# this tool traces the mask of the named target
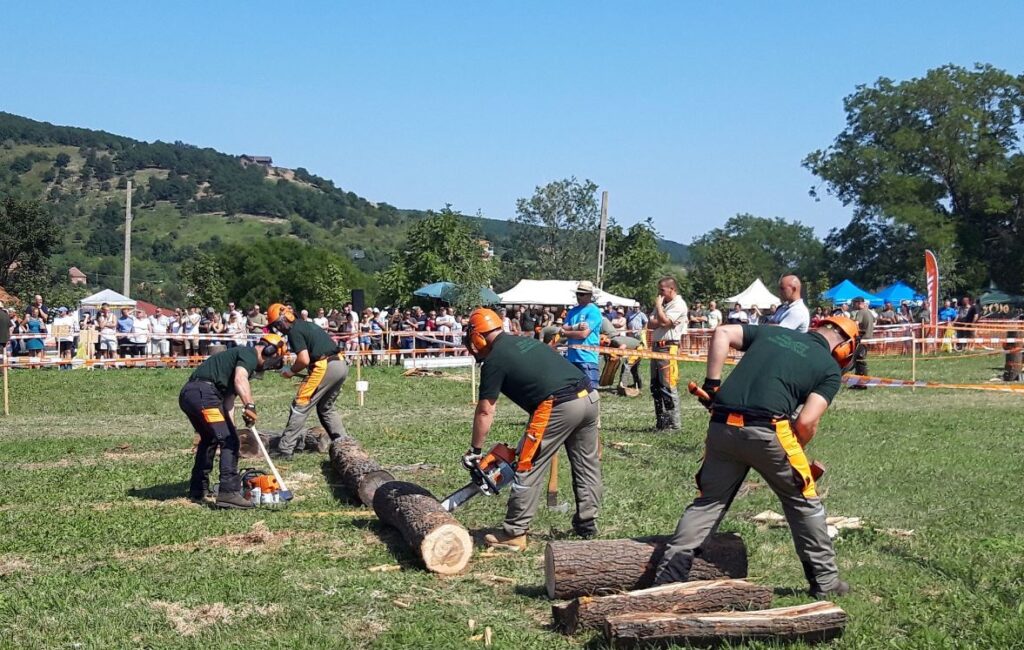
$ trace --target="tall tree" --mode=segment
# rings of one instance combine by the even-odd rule
[[[7,196],[0,205],[0,286],[15,291],[20,280],[47,274],[49,256],[59,246],[59,231],[51,215],[38,201]]]
[[[928,71],[924,77],[897,83],[882,77],[872,86],[859,86],[844,102],[847,117],[846,126],[829,148],[809,154],[803,164],[823,180],[827,190],[855,209],[859,218],[888,220],[911,229],[921,248],[932,248],[940,257],[944,278],[957,288],[974,290],[993,278],[1016,291],[1024,284],[1024,269],[1019,261],[1024,253],[1024,168],[1020,144],[1021,127],[1024,122],[1024,76],[1015,76],[986,64],[970,69],[949,65]]]
[[[482,238],[468,218],[447,206],[438,213],[431,212],[412,227],[400,254],[388,269],[377,276],[383,299],[395,304],[402,304],[408,300],[412,291],[426,284],[442,281],[453,282],[457,287],[452,302],[461,308],[471,306],[479,302],[479,290],[490,285],[495,270],[492,261],[485,259],[481,242]]]
[[[693,263],[690,275],[694,293],[694,298],[704,300],[722,300],[743,290],[754,279],[754,271],[748,256],[735,240],[727,235],[720,233],[691,247],[691,255]]]
[[[190,304],[196,306],[221,308],[226,302],[226,290],[223,271],[214,256],[207,253],[197,253],[195,256],[183,262],[180,267],[179,276],[186,296]]]
[[[669,255],[660,250],[658,244],[658,235],[652,221],[649,217],[647,220],[633,225],[625,232],[617,223],[609,227],[606,245],[607,271],[604,285],[607,290],[618,295],[635,298],[645,305],[651,305],[657,292],[657,280],[667,272]]]
[[[599,207],[595,194],[598,186],[587,179],[581,183],[573,177],[536,187],[533,197],[517,199],[512,250],[502,261],[511,265],[518,277],[570,279],[593,279],[596,272],[597,232],[599,221]]]
[[[813,277],[822,268],[824,248],[822,242],[816,237],[812,228],[797,221],[790,221],[780,218],[765,218],[747,214],[739,214],[729,219],[723,227],[714,229],[694,240],[693,246],[700,247],[724,237],[730,238],[748,260],[751,271],[748,283],[758,276],[770,287],[782,275],[792,273],[805,277]]]

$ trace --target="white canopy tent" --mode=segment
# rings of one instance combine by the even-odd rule
[[[749,308],[755,306],[762,309],[767,309],[774,305],[779,305],[782,303],[781,299],[771,293],[759,278],[758,278],[742,292],[725,300],[723,303],[730,306],[738,302],[742,308]]]
[[[81,300],[80,305],[82,309],[91,310],[98,310],[104,303],[108,304],[111,308],[132,307],[136,306],[136,301],[110,289],[104,289]]]
[[[575,294],[578,281],[562,280],[528,280],[524,279],[511,289],[499,295],[502,305],[537,305],[550,306],[577,305]],[[611,303],[616,306],[627,307],[640,306],[635,300],[614,295],[596,288],[594,296],[594,302],[601,306]]]

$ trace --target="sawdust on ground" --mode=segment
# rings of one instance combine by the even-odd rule
[[[31,471],[95,466],[105,461],[129,462],[136,461],[158,461],[193,453],[193,449],[157,450],[135,452],[115,449],[104,451],[102,455],[77,458],[65,458],[53,461],[14,463],[13,468],[19,470]]]
[[[26,573],[32,570],[33,566],[30,562],[19,556],[15,555],[4,555],[0,557],[0,577],[5,577],[19,573]]]
[[[216,624],[225,624],[241,620],[253,615],[263,618],[279,613],[282,608],[276,604],[263,605],[245,604],[233,609],[220,602],[205,604],[190,608],[178,603],[159,601],[149,601],[149,607],[164,614],[169,624],[182,636],[193,636],[205,629]]]
[[[204,538],[200,541],[172,544],[163,544],[140,548],[118,549],[114,556],[123,561],[135,561],[153,558],[165,553],[188,552],[212,548],[224,549],[233,554],[257,554],[277,551],[288,542],[301,542],[326,549],[328,557],[338,559],[349,556],[350,546],[322,532],[310,531],[272,530],[261,520],[254,523],[248,532]]]

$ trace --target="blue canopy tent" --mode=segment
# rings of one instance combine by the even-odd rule
[[[884,303],[883,299],[862,289],[847,279],[837,285],[822,293],[821,298],[836,304],[841,304],[848,303],[853,299],[857,297],[863,297],[868,301],[869,305],[875,307],[880,306]]]
[[[450,303],[455,296],[457,289],[456,285],[451,282],[435,282],[437,283],[428,284],[413,292],[415,296],[434,299]],[[482,287],[479,292],[480,305],[491,305],[500,304],[500,297],[491,289],[487,287]]]
[[[915,303],[919,303],[925,300],[925,296],[918,293],[911,287],[900,280],[880,290],[876,295],[883,300],[889,302],[895,306],[899,306],[904,301]]]

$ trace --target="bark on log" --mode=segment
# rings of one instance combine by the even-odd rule
[[[633,539],[549,542],[545,551],[545,576],[548,596],[552,599],[566,599],[590,595],[602,595],[650,587],[653,583],[655,569],[663,556],[668,536]],[[714,580],[728,578],[745,578],[747,574],[747,557],[745,545],[740,537],[731,533],[719,533],[710,537],[693,562],[690,580]]]
[[[773,641],[825,641],[841,634],[847,621],[847,615],[841,608],[829,602],[818,602],[812,604],[750,612],[724,612],[709,614],[636,613],[609,617],[605,625],[605,637],[612,647],[632,647],[638,644],[718,645],[727,642],[738,642],[751,639],[769,639]]]
[[[428,570],[445,575],[459,573],[467,566],[473,550],[472,540],[467,530],[450,514],[443,509],[435,497],[426,489],[411,483],[399,481],[391,481],[379,486],[373,500],[374,511],[382,521],[398,529]]]
[[[770,606],[774,594],[770,588],[745,581],[731,580],[699,581],[671,584],[606,596],[581,596],[570,601],[552,605],[552,615],[556,628],[566,634],[573,634],[583,628],[602,629],[607,617],[639,612],[650,613],[671,613],[675,614],[764,609]]]
[[[1021,351],[1021,345],[1018,343],[1006,343],[1003,348],[1006,350],[1003,376],[1003,380],[1009,382],[1016,382],[1021,379],[1022,369],[1022,362],[1024,362],[1024,355]],[[1013,338],[1017,339],[1021,336],[1019,331],[1009,331],[1006,338]]]
[[[342,436],[330,444],[329,455],[332,467],[339,476],[344,486],[349,493],[358,497],[361,503],[372,507],[375,493],[380,486],[395,479],[392,475],[383,469],[377,461],[370,457],[355,439],[349,436]]]

